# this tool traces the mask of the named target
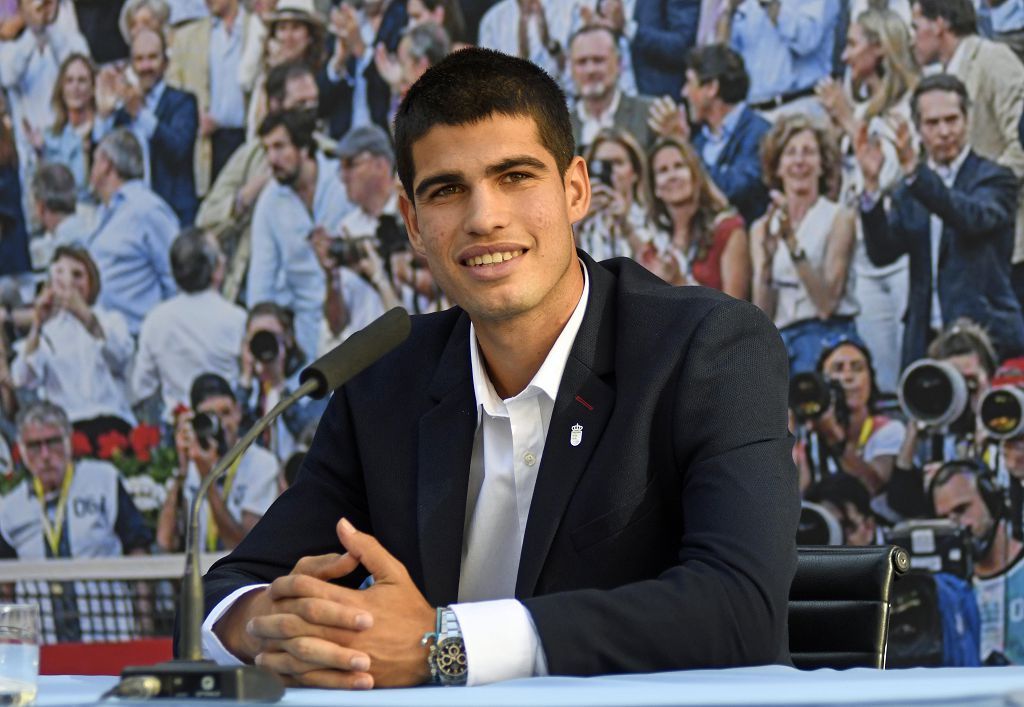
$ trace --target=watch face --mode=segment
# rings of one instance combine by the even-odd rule
[[[438,672],[442,675],[449,678],[455,678],[463,676],[466,672],[467,666],[464,644],[461,638],[449,638],[441,641],[436,647],[436,663]]]

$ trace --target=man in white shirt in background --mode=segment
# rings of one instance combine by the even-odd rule
[[[239,371],[238,357],[245,331],[246,313],[242,308],[226,300],[219,291],[225,273],[225,261],[213,236],[199,229],[191,228],[182,232],[170,246],[170,266],[180,294],[157,305],[144,319],[139,336],[137,356],[130,385],[137,403],[159,391],[162,399],[165,419],[180,404],[187,404],[191,385],[197,370],[219,374],[233,384],[237,382]]]

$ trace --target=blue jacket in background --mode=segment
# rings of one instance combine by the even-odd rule
[[[679,99],[685,76],[687,53],[695,45],[700,13],[700,0],[636,0],[633,19],[638,24],[630,45],[636,83],[639,94],[657,97],[667,95]]]
[[[730,203],[739,211],[748,226],[765,213],[769,199],[767,188],[762,179],[762,170],[760,156],[760,142],[771,128],[771,124],[748,106],[743,106],[734,129],[714,164],[704,164],[711,178],[728,198]],[[703,131],[694,131],[692,144],[700,156],[707,141]]]
[[[0,276],[15,275],[30,272],[32,268],[28,246],[28,235],[22,205],[22,191],[20,183],[18,166],[16,159],[13,165],[0,168]]]

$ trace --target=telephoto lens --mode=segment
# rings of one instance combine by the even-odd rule
[[[820,417],[828,410],[832,403],[832,387],[827,379],[819,373],[812,371],[796,373],[790,381],[789,392],[789,405],[800,422],[816,419]]]
[[[1024,435],[1024,393],[1016,386],[1002,386],[991,390],[984,395],[979,406],[979,414],[983,425],[990,436],[996,439],[1008,439]]]
[[[194,415],[191,422],[199,443],[206,451],[215,448],[222,454],[225,449],[226,443],[220,418],[216,415],[199,412]]]
[[[898,395],[900,405],[906,415],[923,423],[930,428],[937,430],[945,430],[968,412],[969,396],[968,386],[961,373],[950,363],[933,359],[922,359],[910,365],[904,372],[899,382]]]
[[[279,353],[280,347],[278,339],[274,333],[267,330],[260,330],[255,332],[250,340],[249,345],[250,351],[255,359],[263,363],[269,363],[276,359]]]

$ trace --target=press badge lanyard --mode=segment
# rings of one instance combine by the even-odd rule
[[[862,426],[859,437],[857,449],[859,453],[864,449],[873,432],[874,422],[873,417],[868,416]]]
[[[41,482],[37,476],[33,478],[34,490],[39,500],[40,506],[40,514],[45,538],[50,549],[52,557],[59,557],[60,543],[66,516],[66,509],[74,471],[73,465],[69,463],[66,468],[63,482],[58,500],[53,524],[51,525],[46,509],[47,505],[44,495],[45,493]]]
[[[207,552],[216,552],[219,537],[219,533],[212,509],[207,499],[207,517],[206,540]],[[223,502],[226,506],[234,480],[241,462],[241,456],[230,467],[226,476],[222,493]]]

